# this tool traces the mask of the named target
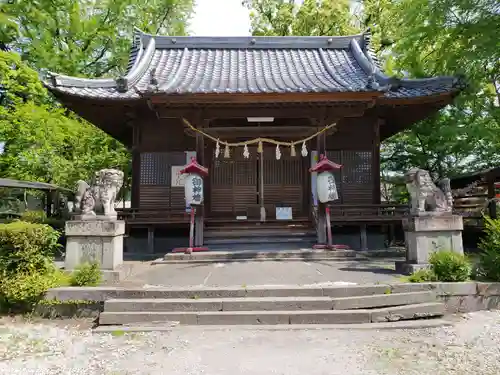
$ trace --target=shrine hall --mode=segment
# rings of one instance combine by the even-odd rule
[[[209,171],[203,182],[203,205],[196,210],[196,244],[201,247],[216,233],[249,229],[255,238],[261,233],[274,233],[300,227],[306,233],[313,232],[317,243],[325,242],[325,211],[317,195],[317,173],[310,171],[322,157],[340,166],[333,171],[336,198],[328,203],[328,218],[335,232],[354,227],[355,247],[371,248],[367,227],[390,227],[400,222],[408,207],[381,201],[380,160],[380,145],[382,141],[435,113],[450,103],[460,90],[461,82],[458,78],[445,76],[419,79],[388,77],[383,71],[371,47],[369,32],[350,36],[296,37],[182,37],[150,35],[137,30],[131,45],[128,68],[122,76],[97,79],[83,79],[50,72],[45,84],[61,103],[125,145],[132,154],[131,207],[119,211],[129,230],[147,230],[151,252],[155,233],[164,229],[188,230],[190,208],[185,199],[184,176],[179,173],[192,158]]]

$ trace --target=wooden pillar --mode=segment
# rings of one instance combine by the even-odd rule
[[[326,244],[327,240],[326,225],[326,205],[318,201],[318,209],[317,216],[318,214],[317,233],[317,243],[321,245]],[[317,137],[316,149],[318,153],[318,157],[322,154],[326,153],[325,146],[324,148],[325,138],[324,140],[325,134],[323,133]]]
[[[133,143],[131,152],[132,154],[132,165],[131,188],[131,208],[139,208],[140,204],[140,184],[141,164],[139,147],[140,143],[140,131],[138,126],[134,124],[133,129]]]
[[[202,206],[197,208],[196,212],[195,223],[195,236],[194,243],[195,247],[199,247],[203,246],[204,238],[204,213],[206,207]],[[204,139],[201,134],[197,133],[196,136],[196,146],[197,160],[200,165],[205,166],[204,149]],[[206,190],[204,187],[204,198],[205,196]]]
[[[150,254],[154,254],[155,250],[155,248],[154,244],[155,238],[154,227],[150,226],[148,228],[148,240],[147,238],[148,244],[148,253]]]
[[[488,214],[491,218],[496,219],[498,218],[497,207],[497,205],[494,199],[495,197],[495,179],[493,174],[488,174],[486,178],[487,184],[487,195],[489,203],[488,206]]]
[[[361,250],[365,251],[368,250],[367,228],[366,224],[362,224],[360,227],[360,240]]]
[[[376,120],[374,123],[374,132],[372,154],[372,167],[373,189],[373,204],[381,204],[381,190],[380,167],[380,125],[383,124],[383,120]]]

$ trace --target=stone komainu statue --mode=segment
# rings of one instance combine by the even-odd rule
[[[95,216],[98,214],[110,217],[116,217],[116,212],[114,207],[116,198],[123,184],[124,176],[124,172],[113,169],[104,169],[95,173],[94,179],[90,187],[85,181],[79,180],[77,183],[77,191],[75,197],[75,211],[85,216]]]
[[[428,171],[416,168],[407,172],[405,176],[406,185],[411,197],[411,210],[413,214],[426,213],[424,212],[447,213],[451,213],[453,208],[453,199],[450,184],[450,180],[446,178],[440,181],[441,189],[434,184]]]

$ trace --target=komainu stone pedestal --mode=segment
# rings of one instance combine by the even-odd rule
[[[88,262],[98,262],[101,268],[103,275],[103,280],[108,281],[119,280],[122,273],[121,268],[123,261],[123,238],[125,231],[125,222],[118,220],[75,220],[67,221],[65,226],[66,244],[65,269],[69,271],[73,270],[83,263]]]
[[[463,220],[461,216],[446,213],[440,214],[430,213],[412,217],[403,220],[403,228],[405,231],[406,253],[406,261],[400,261],[396,262],[396,271],[405,274],[410,274],[420,269],[429,268],[429,258],[432,253],[439,251],[452,251],[463,255],[463,244],[462,240]]]

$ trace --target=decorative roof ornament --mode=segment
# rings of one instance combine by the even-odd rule
[[[52,85],[52,86],[56,87],[58,85],[57,78],[58,75],[54,73],[50,72],[47,72],[46,74],[46,78],[49,80]]]
[[[122,77],[119,77],[115,80],[116,84],[116,88],[118,92],[123,93],[128,91],[128,81],[126,77],[120,76]]]
[[[157,78],[156,77],[156,68],[152,68],[149,73],[150,76],[149,83],[147,90],[149,92],[158,92],[159,83]]]

